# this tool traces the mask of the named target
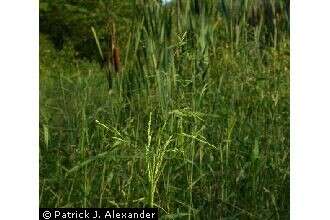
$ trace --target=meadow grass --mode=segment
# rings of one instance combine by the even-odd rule
[[[134,21],[126,44],[121,46],[123,64],[121,72],[113,76],[113,92],[109,95],[105,72],[97,62],[77,59],[73,47],[67,43],[62,51],[56,51],[43,34],[40,39],[40,207],[158,207],[161,213],[161,219],[289,219],[289,33],[279,27],[265,43],[266,27],[262,20],[253,28],[246,22],[248,3],[237,18],[221,16],[212,4],[205,4],[199,13],[194,12],[190,3],[179,5],[165,6],[152,2],[141,7],[141,16]]]

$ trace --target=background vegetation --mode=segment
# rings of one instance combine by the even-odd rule
[[[253,0],[237,1],[233,0],[177,1],[164,5],[155,0],[109,1],[87,1],[41,0],[40,8],[40,207],[159,207],[163,219],[289,219],[289,2],[284,0]],[[115,24],[122,69],[117,73],[113,72],[113,91],[109,94],[105,71],[91,29],[95,29],[103,52],[108,51],[108,23]]]

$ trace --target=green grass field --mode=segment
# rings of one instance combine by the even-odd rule
[[[62,50],[56,50],[45,34],[40,36],[40,207],[159,207],[162,219],[289,219],[289,54],[289,30],[278,27],[275,18],[272,32],[266,30],[266,25],[262,20],[255,26],[247,25],[246,14],[242,13],[238,20],[219,16],[212,6],[205,9],[205,13],[194,14],[187,5],[180,12],[178,7],[165,7],[149,3],[141,13],[141,20],[136,19],[128,32],[117,37],[126,37],[126,41],[120,45],[122,68],[119,73],[113,73],[113,89],[110,95],[105,72],[96,61],[77,58],[70,42],[65,44]]]

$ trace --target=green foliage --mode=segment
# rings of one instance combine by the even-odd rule
[[[135,9],[131,14],[130,25],[117,23],[123,69],[120,74],[114,76],[112,94],[108,94],[105,74],[96,61],[77,59],[74,40],[64,43],[62,51],[55,50],[47,37],[41,34],[40,45],[40,207],[141,207],[152,206],[160,208],[162,219],[289,219],[289,32],[276,21],[273,29],[261,19],[256,25],[248,23],[248,9],[252,0],[239,14],[238,19],[229,11],[225,17],[219,9],[221,5],[210,1],[177,1],[165,6],[156,1],[133,1]],[[95,27],[102,49],[102,32]],[[99,53],[92,33],[94,53]],[[42,5],[44,11],[50,6]],[[223,10],[227,10],[228,2]]]
[[[40,0],[40,32],[47,35],[54,44],[57,49],[62,49],[64,44],[68,41],[73,44],[77,55],[81,57],[98,60],[98,53],[91,30],[91,26],[95,28],[103,47],[106,45],[109,33],[107,27],[109,21],[117,23],[119,27],[118,31],[126,30],[125,26],[129,26],[131,20],[135,17],[132,13],[133,5],[134,1],[121,1],[117,0],[107,1],[97,0],[93,1],[57,0]],[[122,43],[128,40],[124,37],[119,40]]]

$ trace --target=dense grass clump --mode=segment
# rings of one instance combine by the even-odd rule
[[[281,14],[272,18],[272,24],[267,24],[263,12],[257,16],[252,14],[254,1],[244,1],[239,7],[228,0],[218,4],[210,1],[176,1],[164,6],[156,1],[133,1],[138,12],[125,32],[117,31],[122,65],[120,72],[113,72],[112,93],[109,94],[105,71],[97,61],[76,58],[74,46],[67,41],[61,50],[56,50],[44,34],[40,38],[40,207],[159,207],[163,219],[289,219],[289,43],[288,18],[282,5],[269,5],[275,13],[282,8]],[[256,23],[248,23],[253,18]],[[96,44],[93,53],[98,51]]]

